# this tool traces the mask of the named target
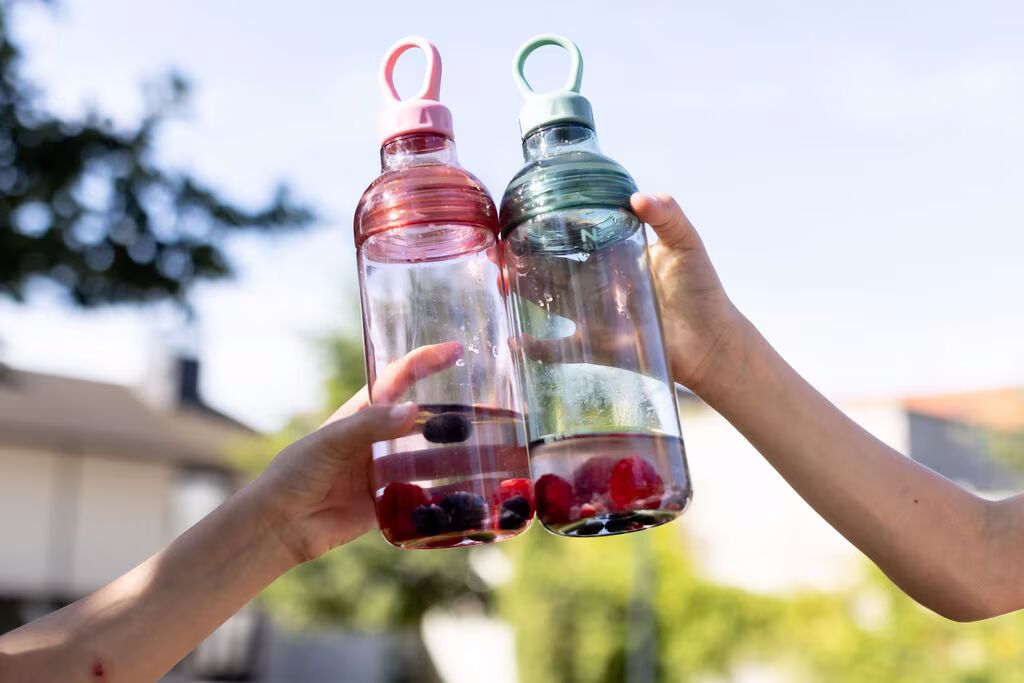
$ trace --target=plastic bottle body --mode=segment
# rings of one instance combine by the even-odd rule
[[[417,135],[387,143],[382,154],[385,172],[367,189],[357,209],[355,222],[365,346],[371,403],[416,402],[421,414],[411,435],[374,445],[374,492],[380,529],[391,544],[408,548],[440,548],[488,542],[516,535],[527,527],[533,511],[523,420],[513,394],[513,363],[508,341],[510,333],[500,277],[500,256],[493,205],[477,179],[456,165],[453,143],[440,135]]]
[[[636,185],[620,165],[598,153],[594,131],[584,126],[563,123],[533,132],[523,143],[528,163],[511,182],[502,202],[501,219],[512,318],[518,344],[521,385],[530,418],[528,427],[538,515],[548,529],[564,535],[605,535],[642,529],[675,519],[687,505],[692,494],[680,428],[674,385],[668,368],[644,225],[627,207]]]

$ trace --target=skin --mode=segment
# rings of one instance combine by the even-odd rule
[[[949,618],[969,622],[1024,608],[1024,495],[1000,501],[983,500],[884,445],[846,417],[793,370],[730,301],[693,226],[670,196],[637,194],[631,208],[659,234],[651,254],[674,378],[691,389],[739,430],[811,506],[918,602]],[[371,443],[408,434],[417,419],[414,404],[369,406],[365,388],[312,434],[284,449],[257,479],[158,554],[92,595],[0,638],[0,682],[155,681],[231,615],[282,573],[370,530],[375,525],[369,475]],[[418,349],[380,374],[373,390],[376,405],[396,401],[412,382],[451,366],[464,353],[460,344],[446,343]]]

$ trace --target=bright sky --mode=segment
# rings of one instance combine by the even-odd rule
[[[322,369],[314,341],[321,334],[356,323],[351,217],[356,201],[379,170],[374,120],[380,101],[375,78],[382,53],[397,39],[414,32],[435,41],[445,62],[442,98],[453,110],[461,160],[498,195],[520,164],[516,119],[520,100],[509,73],[519,44],[538,32],[560,32],[579,42],[586,65],[583,87],[594,106],[602,148],[629,168],[644,190],[674,192],[698,226],[732,297],[795,366],[831,396],[874,396],[1024,382],[1024,213],[1024,4],[1012,1],[892,3],[739,2],[635,3],[565,2],[468,3],[401,3],[61,0],[58,9],[24,8],[16,25],[27,51],[27,72],[43,86],[48,107],[71,116],[91,105],[128,122],[141,110],[140,85],[173,66],[192,78],[195,88],[191,117],[168,128],[160,152],[169,162],[192,170],[240,201],[260,199],[279,178],[320,208],[325,220],[310,232],[267,240],[239,239],[230,245],[241,272],[236,280],[196,290],[204,392],[214,404],[265,429],[319,403]],[[174,317],[153,310],[122,309],[83,314],[46,300],[20,307],[0,302],[1,358],[16,366],[132,384],[145,373],[152,339]],[[538,53],[541,85],[561,83],[563,60]],[[406,92],[414,84],[418,57],[400,68]]]

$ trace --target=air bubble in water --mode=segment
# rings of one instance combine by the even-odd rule
[[[455,365],[459,367],[464,367],[465,363],[464,359],[460,358],[456,360]]]

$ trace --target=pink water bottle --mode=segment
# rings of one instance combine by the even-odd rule
[[[509,325],[502,291],[497,212],[483,184],[458,164],[450,110],[439,102],[441,63],[436,47],[424,39],[412,36],[396,43],[383,60],[380,79],[386,102],[381,118],[381,174],[363,194],[354,217],[368,379],[372,403],[416,402],[421,412],[413,434],[373,446],[373,473],[377,518],[386,540],[401,548],[442,548],[492,542],[519,534],[534,515],[523,418],[515,409]],[[411,98],[401,99],[393,83],[393,70],[401,54],[419,47],[428,58],[423,88]]]

